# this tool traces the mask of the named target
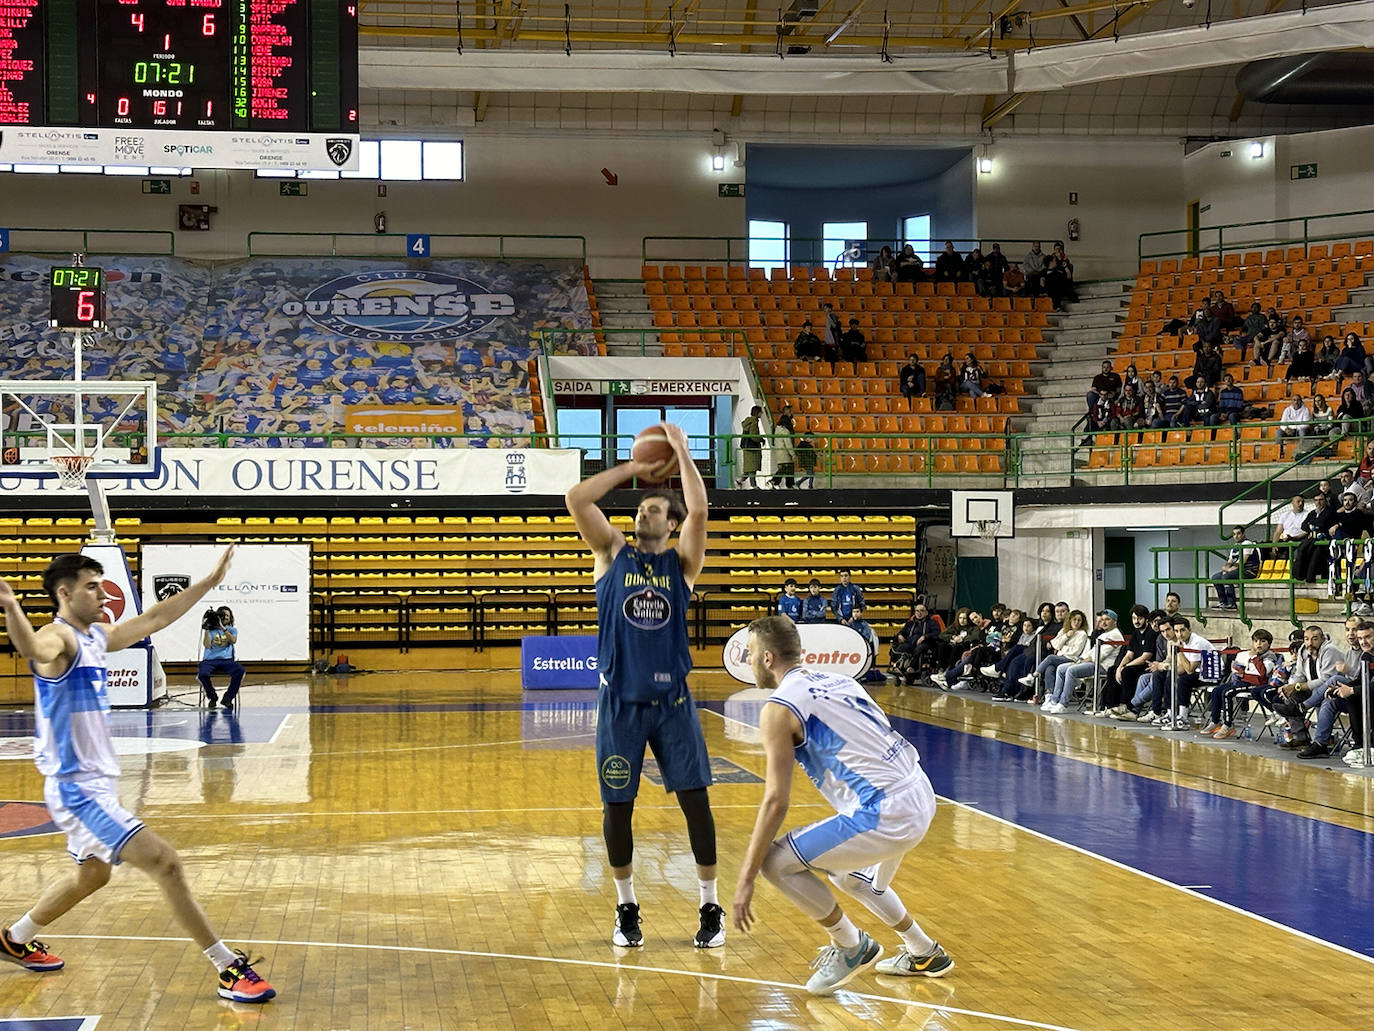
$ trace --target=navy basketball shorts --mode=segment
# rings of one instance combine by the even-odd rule
[[[646,747],[651,750],[661,772],[665,789],[668,793],[707,787],[712,783],[708,752],[692,695],[684,686],[658,702],[631,702],[622,700],[604,688],[599,692],[596,749],[596,758],[602,802],[631,802],[637,795]]]

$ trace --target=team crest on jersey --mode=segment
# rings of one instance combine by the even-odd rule
[[[627,596],[623,606],[623,614],[630,624],[638,629],[653,630],[666,626],[671,618],[671,603],[669,598],[646,588]]]

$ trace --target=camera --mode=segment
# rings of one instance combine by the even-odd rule
[[[215,609],[211,608],[206,610],[202,618],[201,626],[204,631],[214,631],[221,628],[221,622],[219,614]]]

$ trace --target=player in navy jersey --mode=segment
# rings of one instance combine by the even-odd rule
[[[61,970],[65,963],[35,938],[42,928],[106,885],[113,867],[124,861],[153,877],[173,915],[219,971],[217,995],[233,1001],[259,1003],[275,997],[274,989],[254,972],[245,953],[230,950],[211,928],[203,910],[190,892],[177,851],[120,805],[115,784],[120,771],[109,733],[106,654],[128,648],[184,615],[225,576],[234,549],[228,548],[209,577],[113,626],[100,622],[106,596],[102,566],[87,556],[74,554],[57,557],[44,572],[43,585],[58,609],[54,622],[35,631],[9,585],[0,579],[0,603],[9,636],[19,654],[28,659],[34,676],[36,700],[35,764],[45,777],[45,801],[55,824],[66,834],[69,853],[78,865],[74,874],[48,888],[28,913],[0,931],[0,958],[35,971]]]
[[[757,875],[761,873],[827,933],[833,943],[821,949],[806,987],[815,995],[828,995],[876,963],[879,974],[940,977],[952,970],[954,962],[914,921],[890,885],[905,855],[921,841],[934,815],[936,799],[913,746],[892,728],[884,712],[851,677],[807,670],[802,665],[799,630],[784,616],[771,616],[749,624],[749,661],[758,687],[774,692],[761,707],[760,732],[767,762],[764,794],[733,899],[734,922],[744,932],[753,924],[752,899]],[[789,807],[793,775],[798,762],[837,814],[776,838]],[[836,902],[830,884],[860,902],[900,936],[903,943],[896,956],[879,964],[883,948],[853,924]]]
[[[662,424],[684,482],[682,501],[671,491],[649,489],[642,495],[636,515],[633,546],[597,506],[603,495],[637,477],[657,479],[651,466],[635,460],[604,470],[568,491],[565,504],[593,554],[598,616],[598,712],[596,758],[603,809],[603,833],[618,898],[612,943],[632,948],[643,944],[638,903],[634,892],[632,816],[646,747],[652,749],[667,791],[675,793],[685,816],[690,844],[698,869],[700,904],[696,948],[713,948],[724,944],[724,913],[716,894],[716,836],[707,790],[711,782],[708,752],[686,679],[692,665],[687,630],[687,607],[705,556],[708,505],[705,486],[691,458],[685,433],[674,425]],[[669,536],[677,531],[677,548],[668,548]]]

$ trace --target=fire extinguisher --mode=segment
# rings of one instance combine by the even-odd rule
[[[374,218],[374,229],[377,234],[385,234],[387,231],[387,216],[385,211],[378,211]]]
[[[1079,241],[1081,233],[1080,224],[1078,218],[1071,218],[1066,225],[1068,239],[1071,241]]]

